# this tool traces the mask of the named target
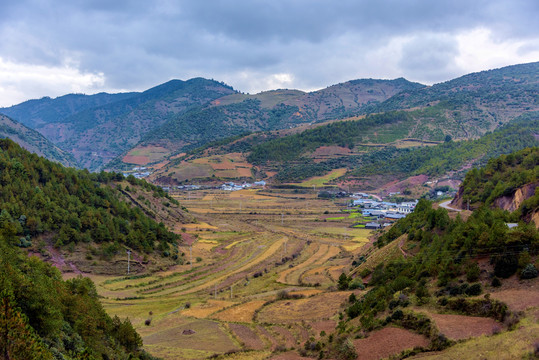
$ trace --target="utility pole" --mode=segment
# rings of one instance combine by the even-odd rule
[[[284,225],[284,215],[285,214],[281,213],[281,225]]]
[[[130,272],[130,257],[131,251],[129,250],[127,250],[128,259],[127,264],[127,274],[131,273]]]
[[[192,270],[193,265],[192,254],[192,246],[189,247],[190,259],[190,267]]]
[[[214,299],[218,298],[217,297],[217,288],[215,283],[214,285]]]
[[[230,297],[232,300],[233,296],[233,285],[231,285],[230,290]]]

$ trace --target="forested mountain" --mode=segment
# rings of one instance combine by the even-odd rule
[[[29,151],[45,157],[53,161],[59,162],[66,166],[76,166],[77,162],[71,154],[60,149],[38,132],[29,128],[6,116],[0,114],[0,138],[9,138],[16,142]]]
[[[35,257],[29,257],[27,252],[45,258],[50,257],[50,253],[58,254],[65,250],[86,249],[85,259],[104,257],[108,267],[113,265],[111,260],[117,252],[124,253],[124,248],[133,249],[135,254],[156,254],[160,256],[177,256],[176,247],[179,237],[148,217],[147,210],[131,205],[124,200],[131,190],[127,187],[147,187],[155,198],[166,198],[166,194],[159,188],[131,177],[126,187],[121,187],[125,180],[121,174],[96,173],[68,168],[28,152],[9,139],[0,139],[0,325],[0,355],[7,359],[117,359],[121,358],[152,359],[141,349],[142,341],[129,321],[107,316],[100,303],[92,280],[80,278],[64,281],[59,271]],[[169,206],[178,207],[177,202],[168,198]],[[95,258],[90,266],[98,266]]]
[[[235,92],[231,87],[215,81],[198,78],[185,81],[173,80],[140,93],[132,93],[103,96],[103,105],[93,106],[92,100],[96,105],[101,97],[89,98],[79,107],[60,106],[68,100],[60,98],[61,102],[44,99],[36,101],[40,104],[31,107],[26,103],[10,108],[11,113],[34,122],[37,130],[59,147],[73,154],[81,166],[93,170],[99,169],[114,157],[138,143],[144,134],[188,110],[205,104],[212,100]],[[24,113],[26,109],[33,111],[30,115]],[[38,123],[34,118],[47,119]],[[59,116],[54,120],[55,111]]]
[[[101,106],[118,101],[124,100],[139,94],[135,92],[129,93],[121,93],[115,94],[101,93],[93,95],[75,94],[70,94],[54,98],[46,97],[39,99],[29,100],[14,106],[4,108],[0,108],[0,113],[15,119],[28,127],[35,129],[50,123],[60,122],[70,116],[87,109]]]
[[[90,279],[81,277],[63,281],[60,272],[55,268],[34,257],[29,257],[20,250],[9,245],[4,228],[0,235],[0,325],[0,352],[2,359],[149,359],[154,358],[142,350],[142,340],[128,319],[112,318],[105,312],[100,302],[94,285]]]
[[[121,188],[114,182],[124,180],[123,174],[107,173],[94,173],[65,167],[28,152],[9,139],[1,139],[0,144],[0,228],[5,240],[11,245],[25,247],[32,246],[34,240],[50,239],[51,243],[57,248],[84,243],[96,245],[112,255],[125,247],[141,252],[151,253],[157,250],[163,253],[174,248],[179,236],[168,231],[162,223],[157,223],[151,219],[139,208],[121,200],[122,196]],[[156,197],[167,196],[161,189],[134,178],[130,180],[134,186],[138,183],[151,187]]]
[[[453,203],[459,206],[473,209],[482,206],[506,206],[511,210],[519,210],[522,217],[531,218],[539,211],[539,194],[536,190],[539,186],[539,147],[526,149],[490,160],[484,168],[479,169],[475,168],[468,172],[458,194]],[[506,197],[510,201],[499,201]]]

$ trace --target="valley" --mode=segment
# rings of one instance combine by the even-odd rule
[[[265,357],[277,349],[298,349],[312,336],[319,338],[321,330],[331,333],[336,325],[336,315],[352,291],[334,291],[339,277],[343,271],[347,271],[353,258],[362,246],[368,243],[372,231],[359,228],[349,228],[353,219],[324,220],[332,214],[340,215],[341,205],[330,200],[317,199],[316,193],[302,194],[293,198],[254,190],[227,192],[214,190],[184,192],[174,195],[198,221],[192,224],[178,225],[177,231],[181,233],[184,240],[179,249],[185,254],[186,263],[156,273],[130,277],[92,276],[105,308],[109,313],[130,319],[143,338],[146,349],[154,355],[168,359],[202,359],[211,355],[233,351],[247,351],[250,358]]]

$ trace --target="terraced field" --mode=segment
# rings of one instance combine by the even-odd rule
[[[354,220],[328,223],[323,221],[323,211],[338,212],[338,205],[331,201],[317,199],[313,194],[261,193],[253,189],[227,193],[214,190],[183,193],[177,197],[196,219],[197,223],[177,225],[174,230],[182,235],[184,240],[179,249],[185,256],[186,262],[153,274],[139,274],[129,277],[93,277],[108,313],[130,318],[142,337],[146,347],[153,355],[167,359],[200,359],[227,352],[249,351],[247,359],[264,358],[277,348],[299,348],[311,337],[318,337],[321,329],[334,330],[342,304],[350,293],[333,292],[338,277],[354,254],[350,249],[357,249],[357,236],[347,235],[357,229],[347,229]],[[241,352],[229,358],[242,358]]]

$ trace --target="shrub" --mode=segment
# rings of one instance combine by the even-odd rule
[[[531,279],[537,277],[539,274],[538,270],[537,270],[533,264],[529,263],[529,264],[525,266],[521,273],[520,278],[523,279]]]
[[[491,286],[496,287],[500,287],[502,285],[501,280],[497,277],[493,277],[492,281],[491,282]]]
[[[466,295],[473,296],[480,295],[482,292],[482,287],[480,283],[475,283],[468,287],[465,291]]]
[[[502,256],[497,259],[495,264],[494,271],[496,276],[502,278],[508,278],[516,272],[518,268],[518,259],[514,256]]]
[[[478,280],[479,278],[480,273],[480,269],[477,263],[473,262],[466,268],[466,278],[468,282],[473,282]]]

